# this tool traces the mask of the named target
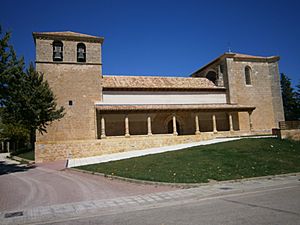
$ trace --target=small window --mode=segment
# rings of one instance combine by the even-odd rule
[[[63,61],[63,43],[60,41],[54,41],[53,44],[53,61]]]
[[[72,106],[73,105],[73,101],[71,100],[69,100],[69,106]]]
[[[246,68],[245,66],[245,79],[246,85],[251,85],[251,69],[248,65]]]
[[[86,47],[83,43],[79,43],[77,46],[77,62],[86,62]]]

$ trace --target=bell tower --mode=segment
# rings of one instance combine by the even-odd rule
[[[66,32],[34,32],[33,36],[36,48],[36,71],[44,73],[44,79],[47,80],[57,99],[57,105],[65,107],[65,116],[60,120],[54,122],[47,127],[47,133],[41,135],[37,133],[37,143],[44,143],[56,141],[83,140],[96,139],[97,133],[95,117],[96,114],[94,105],[96,101],[101,101],[101,95],[102,91],[101,87],[102,71],[101,48],[104,38],[78,33],[68,31]]]

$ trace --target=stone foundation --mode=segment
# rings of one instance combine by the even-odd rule
[[[198,135],[194,135],[174,136],[171,134],[155,135],[149,136],[143,135],[139,136],[121,137],[107,137],[106,139],[90,140],[78,141],[44,142],[46,143],[37,142],[35,146],[36,148],[35,152],[35,156],[36,162],[43,162],[61,160],[65,160],[69,157],[76,158],[96,156],[100,155],[127,151],[134,150],[140,150],[150,148],[157,147],[180,144],[184,143],[195,142],[203,140],[207,140],[215,138],[215,134],[206,132],[208,133]]]
[[[298,141],[300,141],[300,129],[292,129],[290,130],[280,130],[279,133],[279,137],[282,139],[290,139]]]
[[[203,132],[199,135],[189,135],[175,136],[171,134],[158,134],[149,136],[145,135],[139,135],[127,137],[121,136],[108,137],[104,139],[91,140],[73,141],[42,142],[37,142],[35,145],[36,148],[35,153],[35,159],[36,163],[60,160],[65,160],[69,158],[77,158],[88,157],[134,150],[143,150],[143,149],[181,144],[213,139],[217,137],[222,137],[245,136],[250,135],[250,132],[236,131],[231,132],[227,131],[215,133],[211,132]],[[258,132],[251,132],[252,135],[264,134],[264,132],[256,133]]]

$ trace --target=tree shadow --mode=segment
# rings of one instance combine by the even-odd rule
[[[24,172],[30,169],[35,168],[35,166],[34,165],[18,164],[6,164],[5,161],[0,161],[0,175],[3,175],[13,173],[20,172]]]

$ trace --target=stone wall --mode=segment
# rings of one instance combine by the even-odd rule
[[[290,139],[298,141],[300,141],[300,129],[292,129],[290,130],[280,130],[279,133],[279,137],[282,139]]]
[[[280,121],[284,121],[285,120],[283,106],[281,91],[280,81],[280,77],[279,73],[278,64],[277,62],[272,62],[274,63],[269,63],[269,69],[271,81],[272,98],[274,115],[275,123],[276,124],[278,125]]]
[[[275,115],[274,109],[282,107],[276,105],[280,103],[272,98],[276,97],[277,99],[281,98],[280,93],[276,91],[279,87],[279,82],[274,81],[275,77],[274,70],[270,71],[269,62],[241,61],[236,61],[232,58],[227,58],[228,76],[224,79],[228,80],[229,98],[231,104],[252,105],[256,107],[252,114],[252,119],[253,129],[259,131],[267,131],[271,132],[271,129],[278,127],[277,118],[279,118],[282,113],[277,110]],[[248,129],[249,117],[244,113],[240,113],[239,118],[241,126],[241,130]],[[244,71],[246,66],[251,67],[251,85],[246,85],[245,80],[245,75]],[[277,89],[273,90],[276,85]]]
[[[101,55],[101,47],[100,43],[84,42],[77,41],[61,40],[63,44],[63,62],[61,63],[77,63],[77,44],[80,43],[84,43],[86,47],[86,63],[102,64],[100,63],[102,62]],[[55,40],[43,39],[36,39],[36,61],[39,62],[53,62],[53,41]],[[55,63],[59,63],[61,62],[57,62]]]
[[[96,139],[97,137],[95,102],[101,101],[102,90],[101,83],[102,78],[101,53],[101,43],[83,42],[86,46],[86,63],[77,63],[77,44],[81,42],[62,40],[64,47],[64,54],[62,62],[53,62],[52,56],[53,52],[52,46],[53,40],[36,39],[36,70],[43,73],[45,78],[48,82],[56,97],[58,107],[63,106],[65,109],[65,115],[60,121],[54,121],[51,125],[47,127],[47,132],[43,135],[37,134],[37,142],[46,141],[77,140],[83,140]]]
[[[47,127],[47,132],[43,135],[37,134],[37,141],[48,141],[71,140],[96,139],[96,123],[94,102],[101,100],[101,87],[100,67],[92,65],[52,64],[37,63],[36,67],[38,71],[44,72],[44,75],[53,91],[57,99],[57,103],[58,107],[63,106],[65,109],[65,115],[60,121],[54,121],[51,125]],[[68,105],[70,101],[72,101],[72,105]]]
[[[132,136],[128,138],[124,137],[107,137],[106,139],[94,140],[77,141],[45,142],[36,142],[35,159],[37,163],[50,161],[61,160],[65,160],[69,157],[76,158],[96,156],[100,155],[134,150],[140,150],[149,148],[167,146],[204,140],[212,139],[216,136],[212,133],[203,133],[200,135],[196,135],[174,136],[170,134],[163,135],[141,136]]]

